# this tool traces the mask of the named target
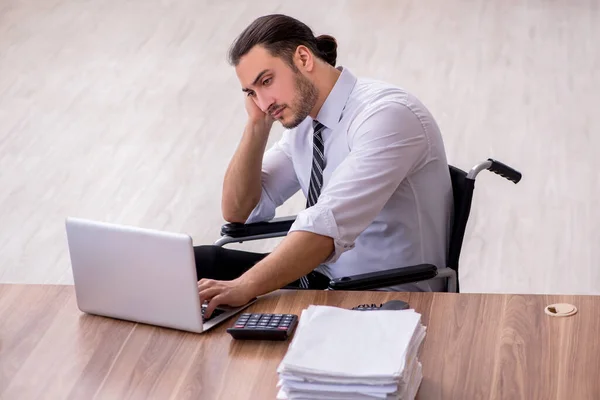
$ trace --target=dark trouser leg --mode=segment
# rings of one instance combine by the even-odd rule
[[[210,245],[194,247],[195,258],[198,280],[205,278],[219,280],[231,280],[236,279],[269,254],[256,253],[227,249],[222,247]]]
[[[219,280],[231,280],[236,279],[269,254],[248,252],[229,249],[212,245],[194,247],[197,276],[199,280],[205,278]],[[314,271],[308,275],[310,289],[326,289],[330,279],[318,272]],[[297,280],[286,286],[286,288],[300,288],[300,281]]]

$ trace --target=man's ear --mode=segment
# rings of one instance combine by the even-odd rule
[[[307,72],[311,72],[314,67],[314,57],[310,50],[304,45],[301,45],[297,47],[294,57],[294,60],[298,68]]]

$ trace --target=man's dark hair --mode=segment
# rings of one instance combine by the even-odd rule
[[[271,55],[283,58],[294,70],[293,57],[298,45],[305,45],[317,57],[335,67],[337,56],[337,43],[334,37],[327,35],[315,37],[312,31],[307,25],[296,19],[282,14],[273,14],[260,17],[255,20],[239,35],[230,48],[228,57],[230,65],[237,66],[241,58],[245,55],[256,45],[260,45],[269,51]]]

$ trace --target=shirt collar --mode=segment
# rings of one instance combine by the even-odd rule
[[[338,67],[341,72],[334,86],[326,99],[319,112],[316,119],[327,128],[334,129],[341,120],[343,111],[354,87],[356,83],[357,79],[347,68],[342,67]]]

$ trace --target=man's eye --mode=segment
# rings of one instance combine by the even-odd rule
[[[263,85],[265,86],[270,84],[272,80],[272,78],[268,78],[263,81]]]
[[[247,92],[247,96],[250,97],[254,96],[254,92]]]

